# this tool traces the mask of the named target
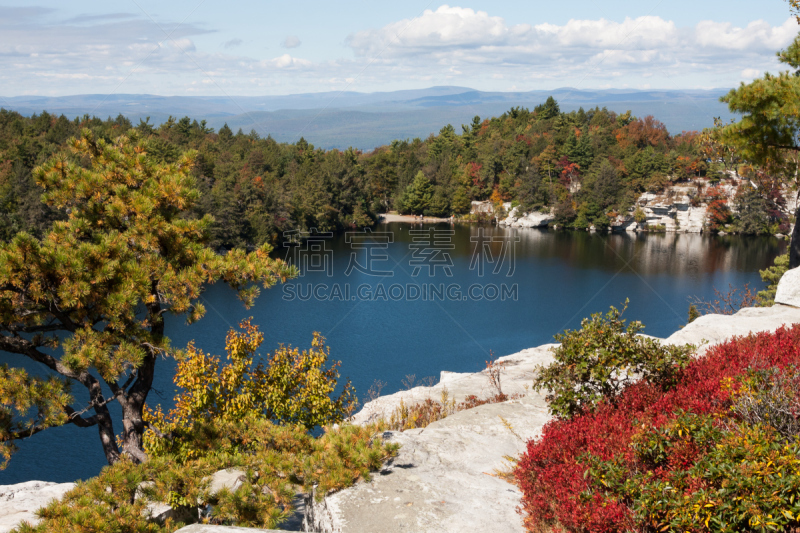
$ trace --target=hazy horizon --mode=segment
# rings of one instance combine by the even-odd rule
[[[475,115],[486,118],[500,115],[512,107],[535,107],[552,94],[564,111],[599,107],[622,113],[630,110],[636,116],[654,115],[673,134],[712,127],[715,117],[731,118],[726,105],[718,101],[729,89],[699,90],[580,90],[572,88],[521,92],[482,92],[467,87],[442,86],[423,89],[373,92],[326,92],[276,96],[242,97],[214,96],[168,96],[137,94],[11,97],[0,105],[29,116],[44,111],[73,118],[88,114],[103,118],[124,115],[135,124],[149,117],[151,124],[158,125],[167,121],[170,116],[206,120],[209,127],[218,129],[225,123],[235,131],[241,129],[246,133],[254,130],[262,137],[271,136],[279,142],[296,142],[301,136],[316,147],[344,149],[350,147],[366,150],[391,143],[395,139],[425,138],[448,124],[458,127],[471,122]]]
[[[453,5],[440,3],[368,4],[353,0],[333,4],[312,0],[303,3],[278,4],[243,0],[222,4],[193,0],[127,2],[116,0],[104,2],[39,0],[24,6],[0,0],[0,79],[7,96],[61,96],[91,94],[219,95],[228,97],[297,95],[340,91],[372,93],[398,89],[412,90],[434,86],[461,86],[489,92],[573,89],[679,89],[732,87],[781,68],[774,54],[797,35],[797,24],[783,0],[758,3],[742,0],[650,2],[615,0],[596,5],[588,0],[560,3],[471,0]]]

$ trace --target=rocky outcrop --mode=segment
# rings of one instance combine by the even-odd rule
[[[664,342],[671,344],[694,344],[702,350],[712,345],[724,342],[736,336],[743,336],[757,332],[771,332],[786,324],[800,323],[800,309],[783,305],[777,304],[771,307],[754,307],[744,308],[733,315],[719,315],[713,314],[701,316],[694,321],[665,339]]]
[[[474,201],[474,199],[471,203],[471,208],[470,213],[476,215],[492,215],[494,212],[494,205],[489,201]]]
[[[428,398],[441,400],[444,392],[449,399],[455,399],[458,403],[473,394],[480,398],[494,396],[498,392],[491,386],[487,370],[475,373],[460,373],[441,371],[439,383],[430,387],[422,386],[380,397],[365,404],[363,408],[351,418],[351,422],[361,426],[382,419],[390,419],[393,410],[403,401],[407,405],[412,405],[423,401]],[[508,395],[528,394],[537,365],[549,363],[552,359],[550,348],[557,346],[556,344],[548,344],[539,347],[527,349],[512,355],[499,358],[496,363],[502,364],[501,381],[502,392]]]
[[[31,481],[13,485],[0,486],[0,533],[6,533],[19,525],[22,521],[26,521],[33,525],[40,521],[34,512],[45,506],[53,499],[60,499],[63,495],[74,487],[75,483],[55,483],[39,481]]]
[[[284,533],[286,530],[273,530],[250,528],[235,527],[229,526],[207,525],[194,524],[180,529],[174,533]]]
[[[399,455],[369,481],[327,496],[319,502],[312,498],[307,499],[306,531],[320,531],[328,533],[380,532],[459,532],[463,531],[524,532],[520,516],[515,512],[521,497],[516,487],[497,477],[497,472],[509,467],[504,456],[516,456],[524,451],[526,440],[539,436],[544,425],[550,419],[543,396],[529,390],[534,368],[551,361],[551,344],[502,358],[507,364],[502,383],[505,392],[525,392],[525,397],[503,403],[486,405],[453,414],[422,429],[385,433],[384,438],[401,445]],[[710,345],[753,332],[772,331],[783,325],[800,322],[800,309],[782,304],[767,308],[746,308],[731,316],[704,315],[663,341],[672,344],[692,343],[704,350]],[[457,398],[489,390],[487,373],[457,374],[443,372],[441,382],[432,388],[420,387],[381,398],[367,404],[354,418],[355,423],[364,423],[389,414],[402,401],[408,404],[429,397],[438,399],[444,389]]]
[[[549,418],[546,404],[540,395],[530,394],[523,398],[500,404],[490,404],[459,412],[424,428],[397,432],[389,432],[383,437],[401,445],[398,456],[369,482],[360,482],[353,487],[330,495],[319,502],[307,501],[308,531],[341,532],[460,532],[469,531],[496,532],[523,531],[521,517],[515,512],[521,496],[517,488],[499,477],[499,473],[512,467],[505,457],[518,455],[524,448],[526,441],[539,435],[542,427]]]
[[[499,220],[498,224],[510,227],[531,228],[546,227],[556,220],[551,211],[544,212],[520,213],[518,207],[510,208],[510,204],[505,208],[510,210],[507,218]]]
[[[634,209],[638,207],[645,214],[645,220],[638,225],[640,230],[647,226],[658,227],[663,227],[665,231],[677,231],[689,233],[701,233],[705,226],[707,215],[707,204],[693,204],[693,197],[697,195],[697,189],[690,185],[669,187],[660,194],[645,193],[640,196]],[[629,213],[625,220],[624,224],[636,224],[633,218],[633,213]]]
[[[796,308],[800,308],[800,268],[796,268],[786,272],[782,277],[776,291],[775,302],[781,304]]]

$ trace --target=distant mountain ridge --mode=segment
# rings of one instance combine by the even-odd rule
[[[270,135],[278,141],[294,142],[302,136],[317,147],[342,149],[352,146],[366,151],[395,139],[424,138],[446,125],[468,123],[477,115],[483,118],[500,115],[512,107],[521,106],[531,108],[543,102],[549,96],[556,98],[562,110],[602,107],[621,113],[630,110],[637,116],[653,115],[665,124],[671,134],[713,126],[713,117],[728,118],[732,116],[719,100],[729,89],[691,90],[636,90],[622,89],[588,90],[565,88],[519,92],[490,92],[455,86],[440,86],[422,89],[367,93],[349,91],[254,97],[200,96],[164,96],[144,94],[92,94],[57,97],[39,96],[21,96],[0,98],[0,106],[28,116],[45,111],[71,118],[88,114],[103,117],[122,114],[136,123],[150,116],[151,123],[160,124],[170,116],[206,120],[211,127],[218,128],[227,123],[233,130],[254,131],[263,136]]]

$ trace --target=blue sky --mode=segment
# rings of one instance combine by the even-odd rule
[[[151,1],[34,1],[28,4],[0,2],[0,94],[7,96],[26,94],[57,95],[92,93],[148,93],[168,95],[257,95],[346,90],[371,92],[445,85],[467,86],[483,90],[535,90],[569,86],[580,88],[696,88],[729,87],[778,68],[774,53],[789,44],[800,28],[790,16],[787,2],[779,0],[744,0],[546,1],[452,1],[446,4],[428,0],[399,2],[336,1]]]

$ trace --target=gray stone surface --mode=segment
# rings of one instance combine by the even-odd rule
[[[747,335],[752,332],[773,331],[784,325],[800,322],[800,309],[781,305],[766,308],[754,307],[742,309],[733,315],[706,315],[702,316],[670,336],[664,341],[673,344],[683,344],[688,343],[698,345],[720,343],[733,337]]]
[[[282,533],[286,530],[261,529],[213,525],[205,525],[195,524],[184,527],[174,533]]]
[[[307,531],[320,531],[328,533],[383,532],[463,532],[467,531],[496,532],[523,531],[521,517],[515,512],[521,496],[518,489],[497,476],[496,471],[508,469],[511,464],[503,457],[520,455],[527,440],[539,435],[542,427],[549,418],[545,402],[540,395],[530,394],[524,398],[503,403],[486,405],[456,413],[425,428],[386,434],[388,439],[401,445],[399,455],[369,482],[362,482],[353,487],[329,496],[320,503],[313,501],[307,502]]]
[[[36,524],[40,521],[34,514],[36,510],[47,505],[52,499],[60,499],[63,495],[74,487],[75,483],[57,483],[38,481],[31,481],[13,485],[0,486],[0,533],[7,533],[23,521],[27,521],[32,524]]]
[[[234,493],[246,480],[246,473],[239,469],[234,469],[232,468],[219,471],[210,476],[208,489],[210,494],[215,494],[225,488]]]
[[[786,272],[782,277],[778,285],[776,293],[775,302],[779,304],[800,308],[800,268],[794,268]]]

